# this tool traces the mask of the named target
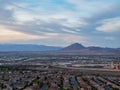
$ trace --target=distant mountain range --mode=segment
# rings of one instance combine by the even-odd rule
[[[81,44],[77,43],[75,43],[73,44],[63,48],[61,47],[50,46],[40,45],[25,44],[0,44],[0,52],[4,52],[19,51],[49,51],[53,53],[56,52],[54,53],[58,53],[67,54],[65,53],[72,54],[70,53],[75,54],[77,54],[75,53],[80,54],[117,54],[115,55],[119,54],[120,56],[120,48],[110,48],[104,47],[106,48],[102,47],[96,47],[94,46],[86,47]]]
[[[0,52],[4,52],[9,51],[7,52],[12,51],[46,51],[59,50],[63,48],[59,47],[51,46],[39,45],[25,44],[0,44]]]

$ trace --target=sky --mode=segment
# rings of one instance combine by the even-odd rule
[[[44,45],[61,46],[65,46],[74,43],[80,43],[86,46],[92,46],[113,47],[120,47],[120,0],[0,0],[0,42],[1,44],[5,43],[18,44],[37,44]]]

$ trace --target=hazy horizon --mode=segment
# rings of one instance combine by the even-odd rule
[[[39,0],[41,1],[35,0],[0,0],[0,44],[33,44],[38,45],[59,46],[67,46],[76,42],[81,44],[85,46],[95,46],[106,47],[119,48],[120,46],[120,40],[119,42],[120,36],[120,11],[119,13],[120,7],[120,0]]]
[[[61,46],[63,45],[59,46],[61,45],[54,45],[42,44],[36,44],[26,43],[28,44],[22,43],[0,43],[0,45],[33,45],[44,46],[48,46],[59,47],[64,48],[73,44],[77,43],[83,45],[85,47],[95,47],[108,48],[120,48],[120,47],[113,47],[107,46],[109,47],[105,46],[95,45],[86,45],[81,43],[76,42],[69,44],[65,45]]]

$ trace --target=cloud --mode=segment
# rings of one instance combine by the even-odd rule
[[[56,36],[56,34],[52,34],[46,33],[46,36],[42,36],[34,35],[27,34],[20,32],[12,30],[5,26],[0,26],[0,42],[4,43],[9,42],[23,41],[27,41],[31,40],[40,39],[50,38],[54,36]]]
[[[13,13],[13,17],[18,24],[23,24],[28,22],[35,21],[35,19],[34,15],[30,14],[32,13],[27,12],[20,10],[22,11],[16,11]]]
[[[82,44],[86,43],[88,38],[84,36],[76,35],[72,34],[68,34],[62,33],[63,34],[58,34],[58,35],[51,38],[45,39],[43,39],[39,40],[38,42],[39,44],[39,41],[41,41],[41,44],[45,44],[49,43],[49,45],[52,45],[57,46],[55,45],[59,46],[62,46],[69,45],[75,42],[82,43],[84,43]],[[36,42],[34,41],[32,42],[37,43],[37,41]]]
[[[80,15],[84,17],[88,17],[92,16],[92,15],[97,13],[98,12],[102,11],[111,7],[117,3],[115,2],[120,2],[116,0],[113,2],[113,0],[67,0],[69,4],[70,2],[76,9],[77,11],[78,9],[79,15]]]
[[[87,25],[87,22],[83,20],[85,19],[78,17],[79,16],[75,15],[75,12],[68,9],[66,9],[60,8],[57,12],[55,8],[55,10],[50,12],[43,9],[45,8],[41,7],[38,7],[38,5],[32,8],[29,6],[34,5],[34,4],[26,2],[23,3],[23,1],[19,2],[19,5],[18,2],[11,1],[10,3],[4,1],[4,7],[0,8],[0,12],[3,13],[3,11],[7,13],[5,14],[9,16],[1,15],[1,19],[0,24],[5,25],[10,28],[10,29],[28,34],[39,35],[44,35],[46,33],[69,33],[68,31],[69,31],[76,32],[77,29],[79,33],[81,29]],[[40,4],[39,1],[38,4]],[[10,11],[9,12],[9,13],[6,12]],[[67,31],[63,31],[66,30],[68,30]],[[46,4],[48,3],[47,1]],[[51,3],[50,1],[49,3]],[[4,16],[4,18],[2,17]],[[41,11],[42,10],[44,11]],[[40,11],[42,12],[39,12]]]
[[[32,39],[28,41],[17,41],[14,43],[20,43],[27,44],[25,43],[29,44],[27,43],[32,44],[30,43],[35,44],[50,45],[55,46],[64,46],[69,45],[76,42],[84,44],[87,42],[88,38],[84,36],[77,35],[71,34],[64,34],[66,33],[62,34],[64,33],[61,33],[57,34],[47,34],[52,36],[48,38],[38,39],[33,39],[32,41]]]
[[[84,43],[89,42],[93,43],[106,42],[105,40],[109,40],[111,36],[108,38],[107,36],[108,32],[113,32],[110,34],[114,37],[117,38],[116,41],[119,37],[120,36],[113,33],[119,32],[119,22],[120,12],[118,11],[120,8],[119,3],[120,5],[120,1],[116,0],[40,0],[42,1],[34,0],[0,0],[0,26],[2,26],[0,30],[2,33],[0,34],[4,41],[0,41],[1,42],[7,41],[15,43],[17,42],[24,43],[45,44],[49,44],[54,45],[52,44],[60,45],[64,45],[76,42],[80,42]],[[11,39],[14,35],[15,38]],[[88,41],[88,38],[92,39]],[[107,39],[104,38],[107,37]]]
[[[7,26],[10,28],[14,29],[14,30],[26,33],[32,34],[36,35],[35,34],[39,35],[43,34],[42,35],[48,32],[51,33],[63,33],[65,29],[66,30],[72,31],[71,30],[74,32],[79,29],[79,32],[81,28],[82,30],[82,27],[86,26],[87,24],[83,19],[75,17],[72,16],[74,16],[72,12],[60,12],[56,14],[46,15],[42,15],[39,13],[40,14],[32,13],[27,11],[21,10],[15,10],[13,13],[13,22],[9,23],[7,23]],[[68,15],[67,15],[68,13],[72,13]],[[66,31],[65,33],[67,33]]]
[[[61,30],[67,33],[70,33],[75,34],[78,32],[74,30],[64,29],[63,29]]]
[[[111,33],[120,32],[120,17],[116,17],[114,18],[106,19],[99,22],[100,26],[99,26],[95,29],[102,32]]]
[[[116,38],[112,36],[105,37],[106,40],[109,40],[114,41]]]

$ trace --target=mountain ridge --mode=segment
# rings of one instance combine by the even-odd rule
[[[68,50],[72,49],[75,50],[88,49],[97,49],[95,50],[100,49],[120,49],[120,48],[116,48],[104,47],[94,46],[90,46],[86,47],[83,45],[79,43],[76,43],[72,44],[63,48],[62,50],[67,50],[68,48]]]
[[[41,45],[27,44],[0,44],[0,52],[13,51],[45,51],[58,50],[62,48],[63,47],[51,46]]]
[[[76,53],[87,54],[85,53],[90,54],[94,54],[98,53],[103,54],[110,53],[119,54],[120,52],[120,48],[114,48],[104,47],[100,47],[92,46],[86,47],[83,45],[78,43],[74,43],[66,47],[49,46],[43,45],[26,44],[0,44],[0,52],[5,52],[20,51],[46,51],[58,53],[66,53],[70,52],[68,53],[74,53],[72,54]]]
[[[120,49],[118,48],[114,48],[104,47],[100,47],[92,46],[86,47],[81,44],[77,43],[78,44],[74,43],[76,44],[72,44],[62,49],[61,48],[61,52],[66,53],[73,53],[86,54],[99,54],[99,55],[103,54],[101,55],[106,54],[117,54],[115,55],[120,54]]]

